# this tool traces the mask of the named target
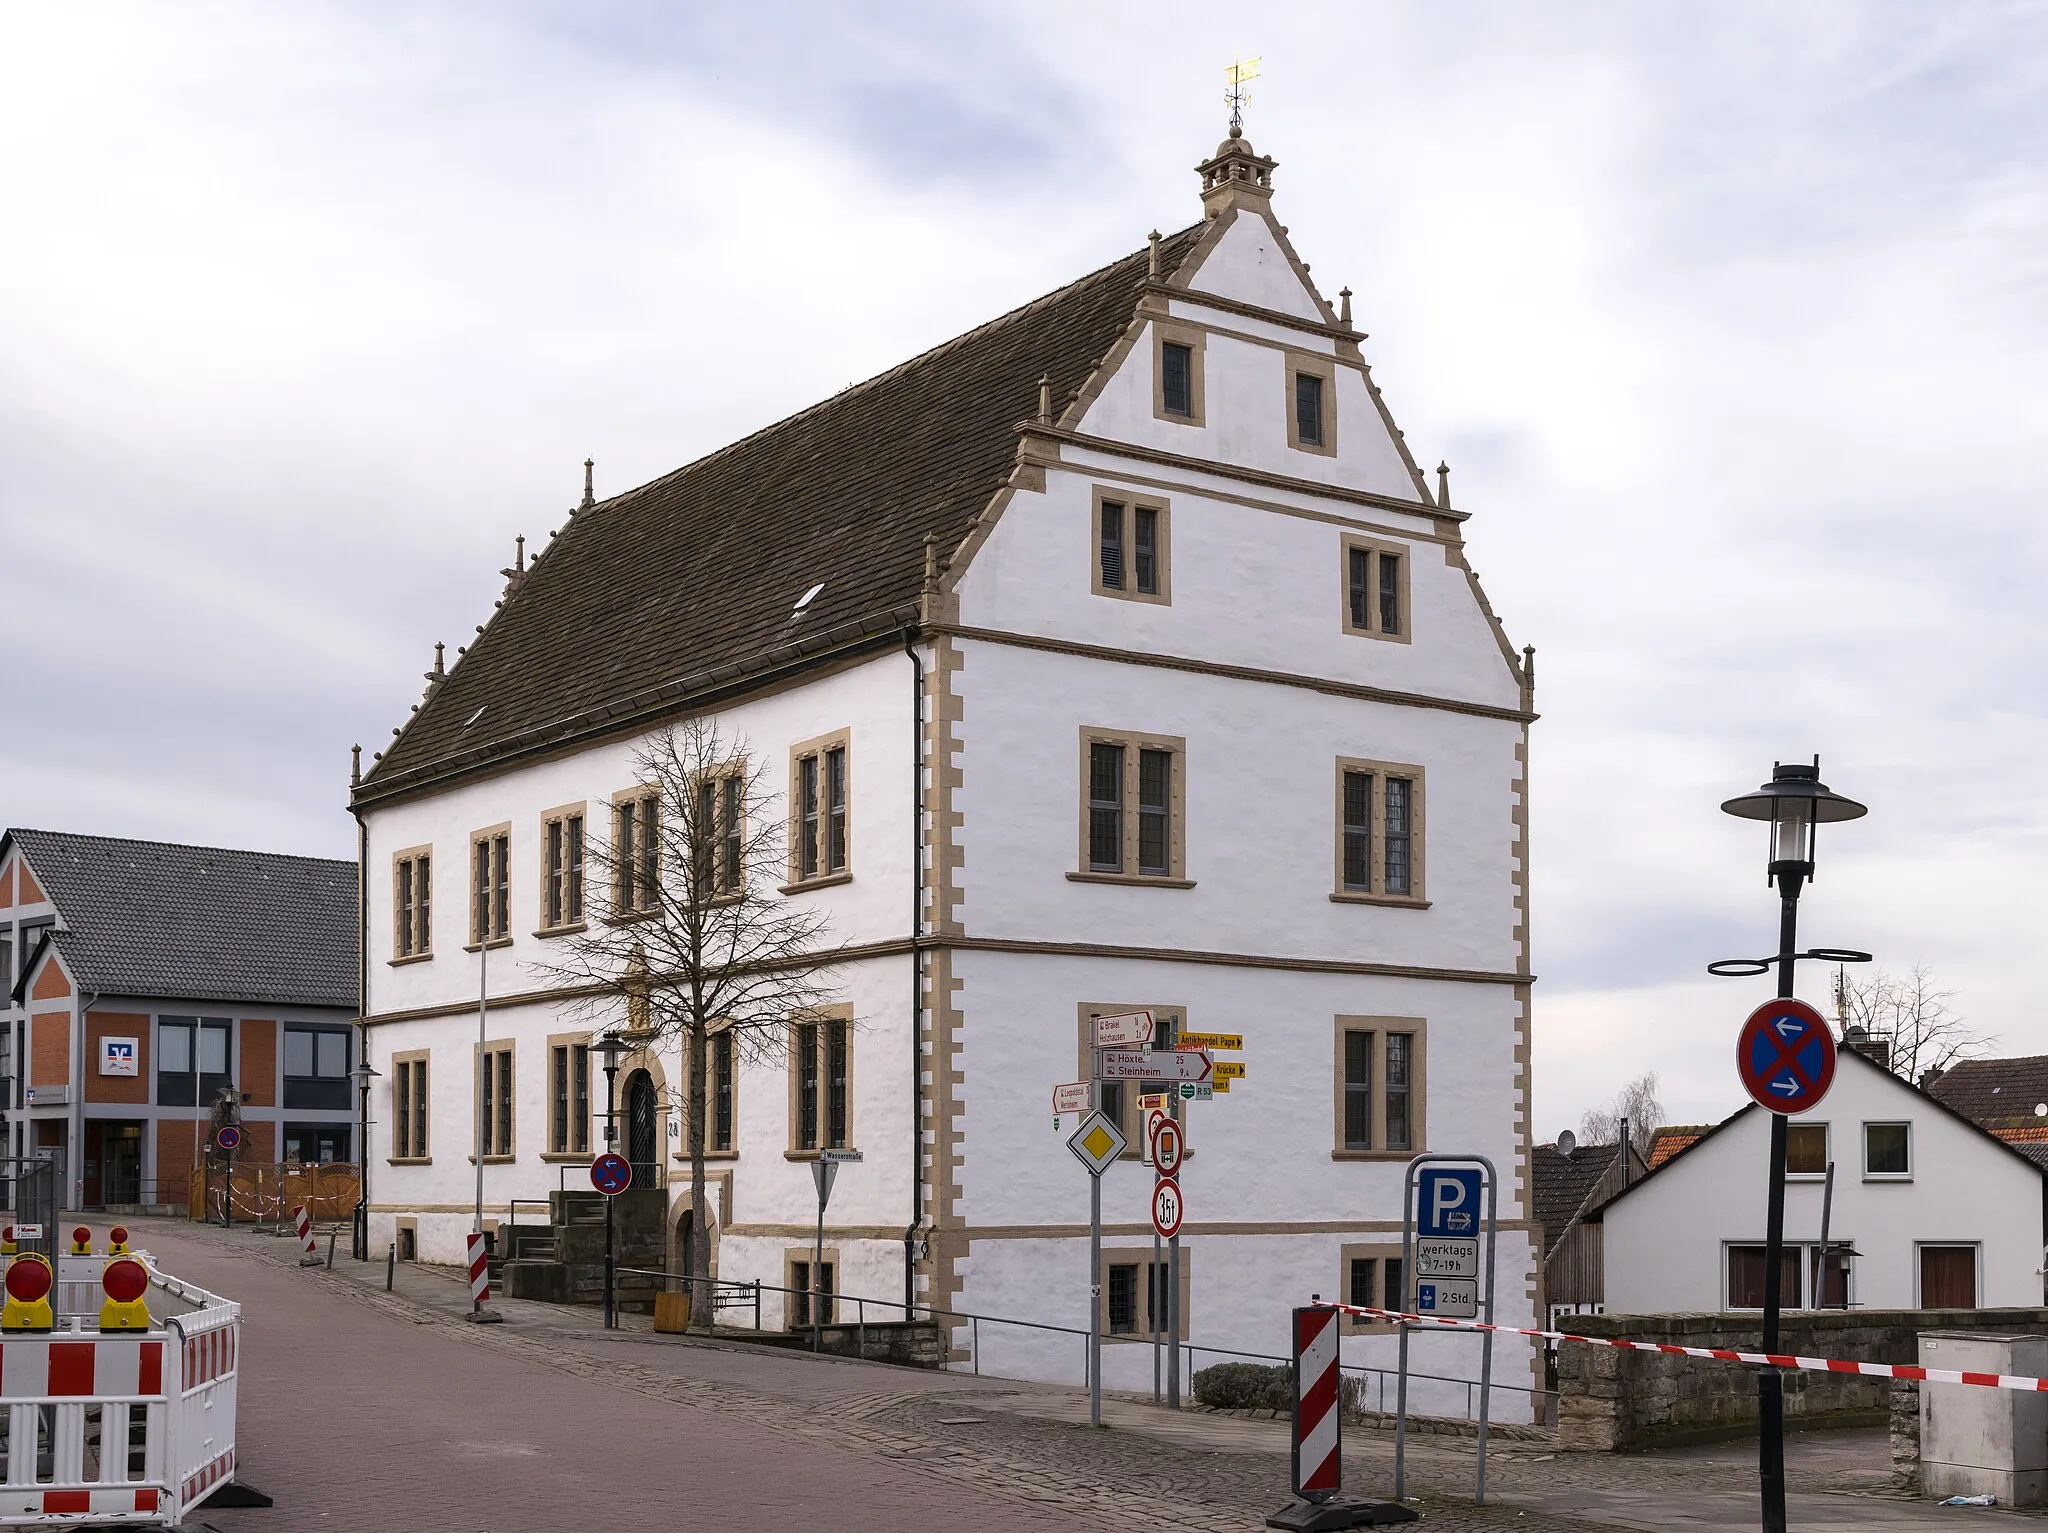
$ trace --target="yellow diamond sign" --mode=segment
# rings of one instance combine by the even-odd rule
[[[1098,1110],[1090,1113],[1068,1141],[1069,1150],[1095,1175],[1099,1176],[1121,1153],[1128,1142],[1112,1120]]]

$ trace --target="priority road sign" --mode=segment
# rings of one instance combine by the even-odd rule
[[[590,1175],[595,1188],[608,1197],[617,1195],[628,1189],[632,1180],[632,1167],[625,1158],[614,1152],[607,1152],[598,1156],[592,1164]]]
[[[1099,1177],[1127,1146],[1127,1139],[1111,1119],[1098,1110],[1090,1113],[1067,1143],[1069,1149],[1090,1171],[1092,1175]]]
[[[231,1124],[220,1126],[215,1136],[217,1145],[224,1151],[232,1151],[240,1145],[242,1138],[240,1129]]]
[[[1233,1051],[1242,1051],[1244,1047],[1242,1036],[1234,1034],[1183,1032],[1177,1035],[1176,1047],[1184,1049],[1203,1049]]]
[[[1757,1007],[1745,1021],[1737,1042],[1738,1073],[1745,1089],[1754,1101],[1773,1113],[1796,1114],[1817,1106],[1828,1093],[1836,1068],[1836,1046],[1826,1023],[1813,1007],[1796,999],[1780,998]]]
[[[1185,1213],[1184,1203],[1177,1181],[1170,1177],[1163,1177],[1155,1183],[1151,1201],[1151,1217],[1154,1229],[1160,1238],[1170,1240],[1178,1234]]]
[[[1184,1133],[1179,1123],[1170,1117],[1161,1116],[1151,1127],[1151,1154],[1153,1163],[1162,1177],[1171,1178],[1176,1176],[1184,1156]]]
[[[1420,1315],[1470,1319],[1478,1314],[1478,1286],[1476,1280],[1447,1278],[1427,1279],[1418,1276],[1415,1282],[1416,1313]]]
[[[1430,1165],[1422,1168],[1418,1178],[1419,1205],[1416,1228],[1419,1237],[1478,1237],[1482,1215],[1482,1196],[1483,1172],[1477,1168]]]
[[[1153,1050],[1132,1050],[1128,1051],[1105,1051],[1100,1054],[1100,1075],[1106,1079],[1154,1079],[1171,1082],[1206,1083],[1212,1079],[1213,1062],[1206,1051]]]
[[[1127,1048],[1138,1046],[1149,1046],[1155,1035],[1155,1025],[1153,1015],[1149,1009],[1103,1015],[1095,1017],[1095,1041],[1097,1049]]]

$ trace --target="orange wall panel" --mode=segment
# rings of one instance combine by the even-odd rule
[[[151,1065],[149,1016],[136,1014],[99,1013],[87,1012],[84,1097],[87,1101],[146,1105],[150,1100]],[[132,1037],[137,1040],[138,1075],[132,1077],[100,1075],[101,1039],[105,1036]]]
[[[38,1013],[31,1016],[30,1070],[29,1086],[60,1086],[69,1082],[71,1014],[67,1011]]]
[[[0,869],[0,908],[11,908],[14,902],[14,865],[10,862],[4,869]]]
[[[44,964],[31,990],[31,1000],[48,1000],[69,998],[72,993],[71,985],[60,963],[52,961]]]
[[[275,1106],[277,1101],[276,1085],[277,1073],[278,1024],[269,1020],[245,1020],[241,1025],[241,1058],[237,1086],[245,1095],[247,1104],[254,1106]]]
[[[31,905],[45,902],[46,896],[34,879],[27,865],[22,862],[17,862],[19,883],[19,902],[24,905]]]
[[[159,1119],[156,1125],[156,1168],[157,1202],[182,1206],[188,1205],[190,1174],[194,1164],[194,1138],[207,1132],[204,1121]]]

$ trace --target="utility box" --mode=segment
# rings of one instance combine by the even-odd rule
[[[1991,1494],[2001,1507],[2048,1505],[2048,1393],[1931,1382],[1922,1383],[1920,1397],[1921,1480],[1924,1492],[1935,1498]],[[2048,1336],[2020,1336],[1938,1331],[1919,1336],[1919,1363],[1926,1368],[2036,1377],[2048,1376]]]

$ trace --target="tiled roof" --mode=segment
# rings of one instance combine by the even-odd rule
[[[1714,1125],[1661,1126],[1654,1133],[1648,1164],[1653,1170],[1712,1130]]]
[[[2048,1102],[2048,1055],[1963,1060],[1952,1065],[1926,1087],[1935,1099],[1981,1125],[2048,1117],[2035,1111],[2037,1106]]]
[[[1583,1206],[1600,1178],[1616,1160],[1618,1145],[1581,1145],[1567,1158],[1553,1145],[1537,1144],[1533,1152],[1533,1205],[1536,1219],[1543,1227],[1546,1258]]]
[[[937,535],[940,559],[948,558],[1016,465],[1019,423],[1037,416],[1040,375],[1050,376],[1055,419],[1125,333],[1148,275],[1148,251],[1139,251],[891,370],[660,478],[574,515],[360,785],[358,801],[428,781],[476,760],[585,734],[765,667],[768,657],[826,649],[890,633],[915,618],[928,534]],[[1205,229],[1199,224],[1161,241],[1161,277],[1174,275]],[[796,602],[815,585],[820,592],[796,615]]]
[[[53,940],[79,986],[88,993],[143,998],[356,1008],[358,1003],[358,874],[355,862],[11,828],[0,845],[17,847],[56,910],[63,928]]]
[[[2048,1123],[2033,1125],[1992,1128],[1991,1133],[2037,1164],[2048,1167]]]

